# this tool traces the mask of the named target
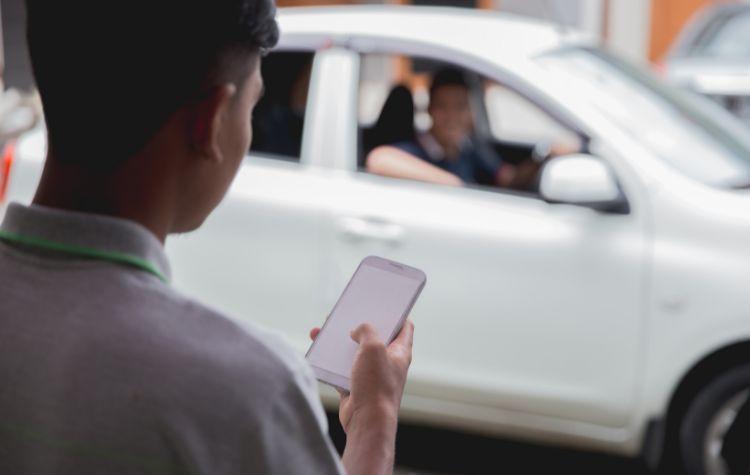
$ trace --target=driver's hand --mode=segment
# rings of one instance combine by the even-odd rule
[[[550,156],[553,157],[571,154],[578,153],[581,151],[581,146],[579,143],[567,142],[556,142],[551,145],[550,152]]]
[[[360,345],[355,357],[351,378],[351,390],[349,394],[339,391],[340,397],[339,417],[344,431],[348,433],[355,421],[380,421],[395,424],[397,417],[412,356],[414,324],[408,319],[397,337],[387,346],[379,339],[374,328],[368,324],[362,324],[351,332],[352,339]],[[314,328],[309,335],[314,340],[319,332],[320,328]]]

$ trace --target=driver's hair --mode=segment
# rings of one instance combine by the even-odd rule
[[[445,67],[437,71],[434,75],[433,75],[429,90],[430,101],[434,97],[435,91],[444,86],[460,86],[469,89],[469,85],[464,72],[457,68],[453,67]]]

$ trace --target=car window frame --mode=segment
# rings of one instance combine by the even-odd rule
[[[497,82],[530,102],[563,126],[580,137],[584,144],[591,142],[592,137],[583,130],[584,126],[574,117],[561,108],[555,107],[554,101],[547,97],[545,93],[535,88],[520,76],[487,59],[445,46],[412,40],[396,39],[365,35],[347,38],[345,46],[354,51],[362,57],[369,54],[399,55],[411,57],[421,57],[457,66],[481,77]],[[540,194],[498,187],[471,184],[462,188],[497,195],[504,195],[534,199],[538,201],[547,202]],[[352,158],[353,168],[358,174],[377,177],[389,181],[397,180],[401,183],[416,183],[450,189],[447,185],[427,183],[411,180],[379,176],[358,169],[356,153]],[[361,138],[357,136],[357,144],[359,147]]]
[[[303,167],[312,165],[304,161],[305,139],[305,130],[308,126],[307,116],[310,112],[311,102],[311,98],[309,92],[310,86],[313,82],[313,76],[316,72],[311,69],[310,83],[308,86],[308,96],[306,101],[305,112],[301,134],[300,151],[299,157],[295,157],[262,151],[257,151],[250,149],[245,153],[244,160],[245,162],[256,159],[261,159],[269,164],[274,164],[281,163],[290,166]],[[310,53],[313,64],[320,51],[321,50],[301,41],[284,44],[280,43],[270,50],[265,54],[284,53]],[[261,57],[261,69],[263,59]]]

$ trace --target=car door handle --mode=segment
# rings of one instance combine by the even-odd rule
[[[339,220],[339,234],[347,240],[355,242],[370,240],[385,242],[391,245],[395,245],[400,243],[403,235],[403,228],[399,225],[375,218],[346,217]]]

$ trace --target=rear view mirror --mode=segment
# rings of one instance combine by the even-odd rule
[[[552,158],[545,165],[541,173],[540,192],[545,200],[552,203],[565,203],[588,207],[602,211],[618,213],[629,213],[628,203],[621,191],[616,179],[607,164],[601,160],[593,156],[585,154],[571,154]]]

